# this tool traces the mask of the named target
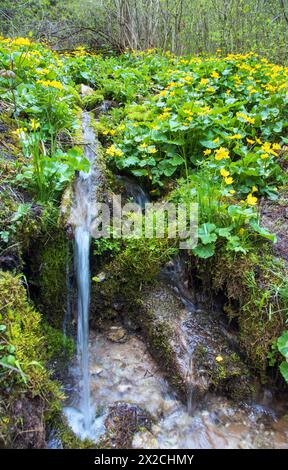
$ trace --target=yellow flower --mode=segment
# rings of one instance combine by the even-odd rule
[[[229,136],[229,139],[234,139],[232,140],[237,139],[242,139],[242,135],[238,133],[239,134],[235,134],[231,136]]]
[[[215,138],[213,141],[213,143],[218,143],[219,142],[219,138]]]
[[[215,71],[214,71],[211,73],[211,77],[217,79],[220,77],[219,73]]]
[[[49,74],[51,70],[47,68],[42,68],[44,69],[37,69],[37,73],[40,75],[45,75]]]
[[[115,145],[111,145],[106,151],[107,155],[112,156],[114,156],[116,152],[116,148]]]
[[[167,94],[167,90],[164,90],[159,93],[159,94],[161,97],[165,97]]]
[[[252,195],[254,192],[258,192],[258,188],[255,186],[253,186],[251,191]]]
[[[229,158],[229,151],[226,149],[222,147],[221,147],[215,151],[215,158],[218,162],[219,161],[223,159]]]
[[[152,154],[157,153],[157,149],[155,147],[151,147],[148,149],[148,153]]]
[[[267,153],[263,154],[261,156],[262,159],[266,159],[269,158],[269,154]]]
[[[148,145],[146,143],[142,143],[140,146],[140,149],[144,149],[147,148]]]
[[[258,201],[257,197],[253,196],[253,194],[251,193],[249,194],[248,195],[246,201],[248,205],[255,206],[257,203],[257,199]]]
[[[241,118],[247,122],[251,124],[254,124],[256,119],[252,118],[244,113],[240,112],[239,112],[235,115],[239,118]]]
[[[223,168],[220,170],[220,172],[221,176],[225,178],[227,178],[229,175],[230,174],[229,171],[228,171]]]
[[[14,134],[18,136],[19,137],[23,137],[26,130],[27,132],[27,129],[25,128],[21,128],[23,127],[19,128],[12,132]]]
[[[57,89],[62,90],[64,89],[63,84],[62,86],[61,82],[55,80],[49,81],[51,80],[41,80],[41,79],[36,82],[40,84],[41,84],[46,87],[52,87]]]
[[[252,145],[253,143],[254,145],[255,141],[251,139],[247,138],[246,139],[247,143]]]
[[[228,186],[229,185],[233,183],[233,178],[232,177],[229,177],[225,178],[225,182]]]
[[[271,155],[277,156],[277,154],[271,147],[271,143],[267,142],[266,142],[262,145],[261,149],[266,153],[273,154]]]
[[[200,80],[200,85],[206,85],[209,81],[209,79],[203,78]]]
[[[160,129],[159,126],[155,125],[151,125],[151,129],[155,130],[159,130]],[[137,126],[135,125],[134,125],[135,127]]]
[[[27,38],[24,38],[21,37],[14,39],[12,42],[13,45],[20,46],[27,46],[31,45],[31,41]]]
[[[244,232],[245,234],[245,229],[244,228],[240,228],[239,231],[239,235],[242,236],[243,236]]]
[[[115,155],[119,157],[123,156],[124,154],[124,152],[120,149],[116,149],[115,151]]]
[[[214,359],[218,362],[222,362],[223,361],[223,357],[220,355],[219,355]]]
[[[272,147],[274,151],[275,150],[281,150],[281,146],[277,143],[274,143]]]
[[[230,192],[229,193],[232,195],[233,195],[237,192],[233,189],[232,189],[228,191]]]
[[[40,123],[34,119],[31,119],[30,123],[31,127],[31,130],[36,130],[40,127]]]
[[[175,91],[171,91],[170,94],[170,96],[174,96],[175,95]]]
[[[203,153],[205,156],[210,155],[212,152],[212,150],[210,149],[206,149]]]

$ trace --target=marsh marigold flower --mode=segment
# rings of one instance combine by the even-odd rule
[[[40,127],[40,123],[34,119],[31,119],[30,123],[31,129],[32,130],[36,130]]]
[[[20,38],[15,38],[12,42],[13,45],[20,46],[27,46],[31,45],[31,41],[27,38],[26,38],[18,37]]]
[[[225,182],[227,185],[231,185],[233,182],[233,178],[231,177],[226,177],[225,180]]]
[[[249,194],[248,195],[246,201],[248,205],[254,206],[256,205],[258,200],[257,197],[253,196],[253,194],[251,193]]]
[[[220,170],[220,172],[221,176],[225,178],[229,176],[230,172],[229,174],[229,171],[228,171],[223,168]]]
[[[225,148],[221,147],[215,151],[215,159],[218,161],[229,158],[229,151]]]

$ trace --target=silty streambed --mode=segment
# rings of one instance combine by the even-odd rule
[[[70,425],[74,432],[81,438],[89,437],[95,441],[105,434],[105,421],[111,405],[121,402],[136,405],[147,411],[151,415],[152,424],[149,430],[136,433],[131,446],[137,448],[187,449],[192,448],[288,448],[288,417],[283,406],[278,404],[275,408],[270,392],[266,391],[260,403],[236,405],[221,397],[209,396],[203,405],[195,409],[192,392],[188,398],[188,407],[182,404],[175,396],[150,355],[142,339],[135,334],[130,334],[120,326],[115,326],[101,333],[89,332],[88,325],[90,285],[89,254],[91,224],[94,216],[93,207],[99,175],[97,171],[97,140],[90,126],[90,116],[84,113],[83,120],[83,129],[85,144],[85,154],[92,164],[90,174],[80,173],[75,186],[75,201],[72,208],[71,218],[75,225],[75,256],[78,291],[78,317],[77,356],[71,366],[65,389],[68,396],[67,405],[64,409]],[[182,268],[174,262],[172,281],[176,295],[180,297],[189,315],[193,315],[195,307],[185,286],[178,275]],[[148,199],[142,189],[129,180],[123,179],[127,192],[143,208]]]
[[[288,416],[283,414],[284,406],[278,404],[276,409],[273,402],[267,403],[271,398],[269,391],[265,392],[261,403],[235,405],[224,398],[211,395],[203,407],[197,410],[190,416],[185,406],[174,396],[141,338],[134,334],[131,335],[120,326],[115,326],[102,333],[89,332],[89,360],[91,401],[95,415],[94,420],[94,437],[98,438],[105,433],[104,423],[110,406],[120,402],[133,404],[144,409],[151,415],[153,423],[150,430],[138,432],[131,443],[134,448],[152,449],[227,448],[288,448]],[[79,425],[79,412],[70,408],[70,424],[75,433],[82,437],[86,436]],[[75,392],[75,378],[72,374],[66,390],[70,397],[70,404],[77,403],[78,398]]]

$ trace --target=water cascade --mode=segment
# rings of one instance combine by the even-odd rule
[[[78,408],[66,407],[66,413],[69,421],[74,430],[84,436],[93,437],[93,411],[91,406],[90,393],[89,352],[89,314],[90,292],[90,262],[91,224],[93,220],[93,209],[95,208],[97,183],[99,176],[96,166],[97,146],[97,140],[94,131],[91,126],[89,113],[83,113],[82,124],[83,129],[84,151],[84,155],[90,162],[90,171],[87,173],[81,171],[75,184],[74,193],[74,202],[71,211],[70,221],[75,227],[74,235],[75,241],[75,264],[77,284],[77,292],[78,296],[77,307],[78,316],[77,321],[77,370],[79,381],[79,391],[78,402],[75,407]]]

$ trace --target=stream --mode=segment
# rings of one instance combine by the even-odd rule
[[[151,418],[151,425],[148,430],[142,429],[134,435],[131,446],[139,449],[249,448],[288,448],[288,417],[286,404],[277,402],[270,390],[263,390],[258,402],[250,404],[246,403],[235,404],[224,398],[209,393],[201,406],[194,406],[192,389],[185,406],[175,395],[150,354],[142,338],[137,333],[128,331],[120,323],[108,327],[101,332],[89,331],[90,270],[89,266],[90,232],[98,176],[97,165],[97,140],[90,125],[90,117],[88,113],[83,114],[83,130],[85,146],[85,155],[91,162],[90,174],[80,173],[76,182],[71,216],[75,226],[75,263],[78,297],[78,306],[77,355],[70,366],[65,389],[67,399],[64,411],[69,424],[75,433],[82,438],[89,438],[95,441],[105,434],[105,422],[112,405],[123,403],[136,406],[148,413]],[[189,315],[193,315],[196,308],[185,285],[181,281],[181,266],[175,262],[169,276],[175,281],[173,289]],[[142,208],[148,200],[143,190],[129,180],[122,178],[127,192]]]

